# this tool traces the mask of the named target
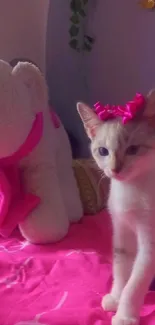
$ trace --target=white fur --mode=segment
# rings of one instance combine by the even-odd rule
[[[113,325],[125,325],[138,324],[140,311],[149,286],[155,274],[155,215],[155,194],[154,190],[155,178],[155,152],[151,151],[145,158],[138,160],[132,170],[126,176],[124,180],[116,179],[112,177],[108,204],[110,213],[112,217],[113,227],[113,235],[114,255],[113,271],[114,281],[110,296],[104,298],[102,303],[104,308],[107,310],[115,309],[117,313],[113,320]]]
[[[145,295],[154,276],[155,272],[155,240],[154,236],[155,232],[155,197],[154,190],[155,172],[151,169],[149,173],[144,174],[143,177],[138,178],[132,182],[124,182],[112,179],[111,183],[111,187],[109,199],[109,209],[112,215],[114,234],[114,250],[118,250],[114,259],[113,272],[114,270],[114,279],[111,296],[116,302],[115,309],[118,305],[117,315],[114,324],[119,324],[120,320],[125,318],[130,319],[139,319],[140,309],[143,303]],[[111,309],[110,302],[106,303],[106,297],[103,298],[103,307],[106,309]]]
[[[102,305],[105,310],[112,311],[117,311],[112,320],[112,325],[138,325],[139,321],[140,311],[150,284],[155,274],[155,131],[146,119],[130,123],[124,127],[118,119],[104,123],[99,122],[94,134],[89,131],[93,124],[94,119],[97,126],[97,118],[91,110],[84,104],[80,104],[79,110],[87,132],[91,139],[91,148],[92,154],[98,165],[111,180],[110,192],[109,196],[108,205],[109,210],[112,217],[113,229],[113,245],[114,249],[113,272],[113,285],[110,293],[103,298]],[[131,156],[127,154],[127,149],[133,145],[139,145],[139,149],[136,155]],[[106,156],[99,155],[99,147],[107,148],[109,154]],[[149,102],[145,110],[146,112],[150,107],[153,111],[153,99],[150,106]],[[121,165],[121,169],[119,173],[115,172],[117,165]],[[87,120],[84,119],[87,115]]]
[[[41,203],[19,226],[21,232],[26,239],[34,243],[43,243],[54,242],[64,237],[67,233],[70,222],[78,221],[82,216],[82,206],[72,168],[72,159],[71,150],[67,135],[62,125],[57,129],[52,125],[48,104],[48,100],[46,83],[44,78],[36,67],[29,63],[18,63],[16,67],[12,69],[7,62],[0,61],[0,153],[0,157],[8,156],[15,152],[22,144],[27,137],[30,131],[37,112],[43,111],[44,121],[44,129],[42,139],[32,153],[20,162],[20,166],[24,184],[26,191],[31,192],[37,195],[41,198]]]

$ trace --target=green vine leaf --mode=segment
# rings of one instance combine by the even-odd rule
[[[84,18],[85,16],[86,18],[86,14],[84,10],[82,8],[79,12],[80,16]]]
[[[88,35],[84,35],[84,36],[90,44],[94,44],[95,41],[94,38]]]
[[[92,37],[83,33],[83,22],[81,25],[81,21],[83,21],[85,19],[86,15],[86,5],[88,5],[89,1],[91,2],[91,0],[74,0],[70,0],[70,8],[72,13],[70,18],[71,24],[71,25],[69,29],[70,39],[69,44],[71,48],[79,52],[81,51],[85,51],[90,52],[92,49],[95,39]],[[83,38],[81,45],[81,34]]]
[[[79,18],[78,14],[73,14],[70,19],[73,24],[79,24],[80,21]]]
[[[85,6],[88,2],[88,0],[82,0],[82,1]]]
[[[71,25],[70,30],[69,28],[69,32],[71,36],[72,37],[76,37],[78,35],[79,31],[79,27],[75,26],[76,25]]]
[[[77,12],[79,12],[82,8],[81,0],[71,0],[70,7],[72,11],[76,13]]]
[[[92,46],[89,44],[85,42],[84,43],[83,50],[88,51],[86,52],[90,52],[92,50]]]
[[[69,43],[71,48],[75,50],[79,51],[78,44],[78,40],[76,39],[72,39]]]

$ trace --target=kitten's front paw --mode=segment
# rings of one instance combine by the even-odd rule
[[[120,316],[122,315],[118,315],[116,314],[112,319],[112,325],[139,325],[139,319],[135,318],[125,317]]]
[[[102,300],[102,303],[101,303],[104,310],[107,311],[115,312],[117,311],[118,303],[115,299],[111,294],[108,294],[104,296]]]

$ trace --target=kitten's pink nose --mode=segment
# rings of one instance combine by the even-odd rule
[[[122,169],[122,165],[120,165],[116,166],[116,167],[112,169],[112,171],[114,174],[118,174]]]

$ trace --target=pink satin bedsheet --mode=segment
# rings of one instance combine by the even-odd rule
[[[55,245],[35,246],[28,243],[21,236],[17,230],[10,239],[0,238],[0,325],[110,325],[112,313],[105,313],[100,306],[102,296],[109,290],[111,283],[111,227],[109,218],[105,211],[95,216],[85,217],[81,223],[72,226],[68,235],[65,240]],[[145,305],[142,311],[141,325],[155,325],[155,292],[149,292],[146,298]]]

